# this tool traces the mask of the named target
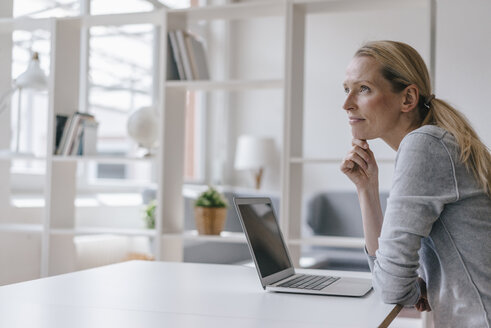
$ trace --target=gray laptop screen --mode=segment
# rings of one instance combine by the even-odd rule
[[[291,264],[284,244],[281,235],[273,210],[272,205],[267,203],[259,203],[257,204],[239,204],[238,208],[243,221],[244,227],[249,238],[250,242],[256,261],[260,273],[263,278],[291,267]]]

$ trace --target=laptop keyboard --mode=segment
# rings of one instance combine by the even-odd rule
[[[326,276],[308,275],[300,275],[295,278],[283,283],[277,286],[291,288],[311,290],[320,290],[328,286],[336,281],[341,278],[337,277]]]

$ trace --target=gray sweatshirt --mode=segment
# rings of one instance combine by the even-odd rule
[[[394,175],[376,256],[369,256],[369,262],[373,277],[373,286],[385,302],[407,305],[414,305],[420,297],[420,289],[417,282],[418,275],[426,281],[429,303],[433,311],[435,327],[491,327],[491,199],[479,186],[474,177],[459,160],[459,148],[453,136],[446,131],[435,126],[424,126],[411,132],[402,140],[397,154]]]

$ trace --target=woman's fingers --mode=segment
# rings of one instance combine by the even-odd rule
[[[356,177],[368,177],[368,175],[365,169],[352,160],[347,157],[342,163],[340,167],[341,171],[352,179]],[[354,179],[353,181],[356,183]]]
[[[352,150],[352,152],[353,152],[359,155],[366,163],[370,162],[370,159],[371,155],[368,151],[363,149],[358,146],[354,146]]]
[[[418,311],[422,312],[429,311],[427,312],[431,311],[431,309],[428,302],[425,298],[420,298],[416,304],[415,303],[415,307]]]
[[[352,144],[353,146],[357,146],[364,149],[369,149],[369,146],[366,140],[358,139],[352,139]]]
[[[344,161],[347,162],[351,162],[358,165],[359,167],[364,169],[365,171],[368,167],[368,165],[366,161],[357,153],[353,151],[352,151],[346,156]],[[347,163],[349,168],[354,168],[354,165]]]

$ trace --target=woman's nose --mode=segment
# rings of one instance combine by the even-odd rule
[[[342,107],[345,111],[352,110],[354,107],[354,100],[352,95],[350,94],[352,93],[348,93]]]

